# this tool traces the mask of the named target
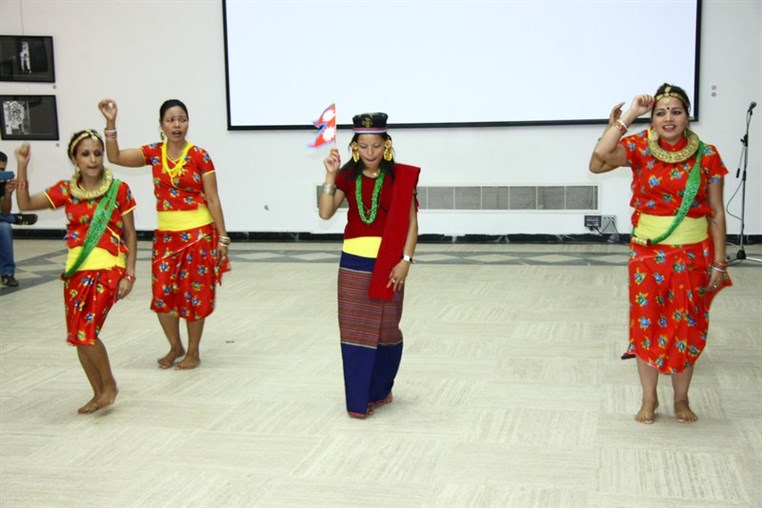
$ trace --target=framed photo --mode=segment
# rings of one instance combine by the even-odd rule
[[[7,140],[59,140],[56,99],[54,95],[0,95],[0,138]]]
[[[53,43],[52,36],[18,36],[0,35],[0,81],[35,82],[55,82]]]

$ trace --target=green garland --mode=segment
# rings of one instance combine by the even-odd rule
[[[363,174],[360,172],[357,177],[356,182],[356,198],[360,219],[366,224],[372,224],[375,220],[377,215],[379,203],[379,195],[384,182],[385,173],[382,171],[376,179],[372,196],[371,207],[368,215],[366,215],[366,208],[363,202],[362,185]]]

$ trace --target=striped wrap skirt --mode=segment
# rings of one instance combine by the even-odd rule
[[[347,411],[352,415],[363,416],[367,414],[369,405],[384,400],[391,392],[402,356],[403,338],[399,325],[402,315],[404,291],[395,292],[392,301],[373,299],[368,296],[371,276],[375,260],[343,252],[338,275],[338,313]]]

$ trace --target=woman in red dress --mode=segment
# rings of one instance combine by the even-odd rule
[[[157,360],[160,368],[170,368],[181,357],[175,368],[180,370],[197,368],[200,364],[200,343],[206,317],[213,312],[215,304],[215,286],[221,282],[222,273],[230,269],[227,255],[230,239],[227,235],[222,208],[218,194],[215,167],[207,151],[187,141],[186,137],[189,125],[188,109],[181,101],[173,99],[164,102],[160,108],[159,121],[165,141],[130,149],[119,149],[116,129],[117,105],[112,99],[104,99],[98,105],[107,122],[105,133],[108,158],[112,163],[128,167],[152,166],[154,189],[159,224],[154,233],[152,256],[152,310],[156,312],[162,328],[170,344],[170,352]],[[188,339],[187,351],[182,345],[179,322],[181,318],[186,320]]]
[[[324,162],[326,174],[319,200],[319,216],[329,220],[346,199],[348,203],[347,221],[338,277],[338,311],[347,410],[350,417],[361,418],[374,413],[374,409],[392,401],[392,387],[401,361],[403,337],[399,324],[402,315],[405,283],[417,243],[417,205],[415,194],[420,168],[397,163],[393,161],[392,139],[386,131],[387,114],[382,113],[367,113],[353,117],[354,135],[351,143],[352,159],[341,168],[339,151],[334,148]]]
[[[698,418],[689,405],[688,392],[695,364],[707,341],[709,310],[712,300],[719,290],[731,284],[727,274],[726,233],[723,194],[723,178],[727,171],[715,147],[704,143],[689,128],[690,101],[682,88],[664,83],[653,96],[645,94],[635,97],[628,111],[621,112],[622,103],[615,106],[611,113],[609,125],[595,147],[590,164],[591,172],[602,173],[627,164],[632,170],[632,223],[631,252],[629,264],[630,332],[627,356],[635,356],[643,393],[641,408],[634,418],[641,423],[653,423],[658,405],[657,386],[659,373],[671,375],[674,394],[674,412],[679,423],[695,422]],[[651,128],[622,138],[634,120],[651,111]]]
[[[76,169],[72,179],[60,181],[45,191],[29,196],[27,170],[31,155],[29,144],[25,143],[16,151],[18,170],[17,202],[20,210],[25,211],[64,207],[67,219],[67,236],[68,257],[63,277],[68,343],[77,347],[78,357],[94,392],[92,399],[78,410],[80,414],[88,414],[113,404],[118,392],[106,349],[100,338],[100,333],[112,305],[129,294],[135,281],[136,235],[132,210],[137,206],[127,184],[114,179],[110,171],[103,166],[104,144],[96,131],[86,130],[75,134],[70,141],[68,150],[69,156]]]

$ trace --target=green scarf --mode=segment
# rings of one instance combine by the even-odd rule
[[[120,181],[114,178],[108,190],[100,201],[95,211],[86,237],[79,255],[74,264],[64,273],[64,277],[69,277],[76,272],[99,242],[103,235],[106,229],[116,205],[116,198]]]

